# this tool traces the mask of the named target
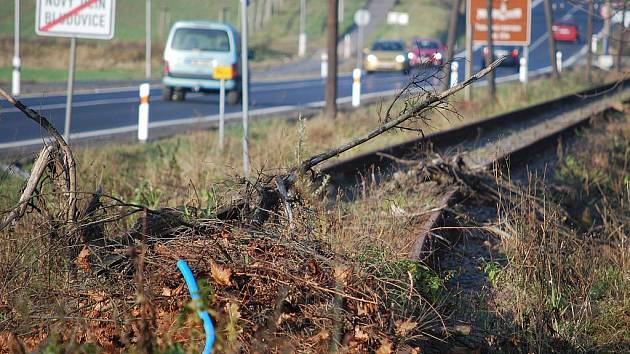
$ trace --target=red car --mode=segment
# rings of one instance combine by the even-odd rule
[[[553,23],[552,28],[553,36],[556,41],[563,42],[579,42],[579,37],[578,28],[576,23],[572,21],[557,21]]]
[[[446,47],[438,39],[420,38],[413,38],[411,45],[411,49],[409,55],[410,62],[412,66],[429,65],[441,65],[444,63],[444,59]]]

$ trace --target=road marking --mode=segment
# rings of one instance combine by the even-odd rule
[[[286,90],[319,86],[323,87],[323,83],[320,79],[315,81],[289,84],[278,84],[277,86],[267,87],[255,87],[249,92],[256,92],[256,93]],[[72,103],[74,108],[86,107],[102,105],[128,103],[138,102],[138,98],[134,96],[135,97],[89,100]],[[58,103],[56,104],[32,105],[41,111],[47,110],[65,109],[65,103]],[[19,109],[13,107],[11,108],[0,108],[0,114],[5,113],[16,113],[20,112]],[[154,102],[163,100],[160,94],[151,95],[151,100]],[[376,77],[375,80],[390,80],[390,77]],[[192,97],[198,97],[203,96],[202,94],[196,94]],[[136,87],[133,91],[138,91]]]
[[[204,116],[195,117],[153,122],[148,125],[150,129],[162,128],[183,125],[187,125],[211,122],[218,120],[218,115],[208,115]],[[137,131],[137,125],[128,125],[128,126],[90,131],[71,134],[71,139],[85,139],[119,134],[130,133]],[[296,111],[307,108],[319,108],[325,106],[325,101],[317,101],[302,106],[294,105],[289,105],[265,108],[250,111],[250,116],[262,116],[270,114]],[[38,138],[6,143],[0,143],[0,150],[23,147],[42,144],[52,142],[49,137]],[[369,93],[362,95],[362,99],[369,99],[384,96],[391,96],[397,92],[397,90],[388,90],[379,92]],[[225,119],[240,119],[242,112],[233,112],[225,115]],[[351,102],[352,96],[347,96],[336,99],[338,103],[344,103]]]
[[[118,134],[129,133],[137,131],[137,125],[131,125],[115,128],[105,129],[71,134],[71,139],[84,139]],[[218,120],[218,115],[209,115],[205,116],[154,122],[149,125],[150,128],[155,128],[194,124]],[[275,113],[288,112],[305,108],[320,108],[325,105],[325,101],[319,101],[300,106],[280,106],[254,110],[249,113],[253,116],[256,116]],[[31,139],[7,143],[0,143],[0,150],[36,145],[42,144],[46,142],[50,142],[50,138],[42,138]],[[362,99],[366,99],[391,96],[397,93],[399,90],[388,90],[378,92],[368,93],[361,95]],[[585,55],[588,49],[588,43],[579,50],[579,51],[564,62],[568,66],[572,65]],[[496,79],[498,83],[510,82],[518,80],[518,74],[507,75]],[[532,77],[551,72],[551,67],[547,66],[530,72]],[[241,116],[241,112],[233,112],[225,115],[227,119],[237,119]],[[351,102],[352,96],[346,96],[337,99],[337,103],[346,103]],[[474,83],[475,86],[482,86],[487,85],[487,81]]]

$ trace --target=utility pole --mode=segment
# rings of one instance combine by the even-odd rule
[[[462,0],[453,0],[453,7],[450,14],[449,25],[447,37],[447,46],[444,61],[445,64],[443,69],[444,77],[442,90],[447,90],[450,86],[450,65],[452,64],[454,53],[454,48],[456,39],[458,19],[459,11],[461,7]]]
[[[465,78],[468,79],[472,77],[473,65],[473,57],[472,34],[472,25],[470,19],[471,15],[467,12],[470,10],[467,5],[466,12],[466,50],[465,73]],[[467,85],[464,89],[464,98],[465,102],[470,103],[472,99],[472,85]]]
[[[21,67],[20,48],[20,0],[15,0],[14,11],[14,55],[12,65],[13,63],[12,84],[12,95],[16,96],[20,94]]]
[[[487,0],[487,45],[486,66],[488,66],[492,63],[494,59],[493,40],[493,20],[492,16],[493,12],[493,0]],[[494,101],[496,98],[496,91],[495,76],[494,69],[488,73],[488,78],[489,98]]]
[[[621,71],[621,59],[623,51],[625,39],[625,33],[626,29],[625,26],[626,12],[627,4],[627,0],[624,0],[622,10],[622,17],[621,26],[619,31],[617,52],[615,66],[616,71],[619,72]]]
[[[337,61],[338,63],[337,50],[338,22],[338,0],[328,0],[327,36],[328,72],[326,79],[326,90],[325,94],[326,100],[325,114],[327,118],[334,119],[336,118],[337,110],[336,102],[337,92]]]
[[[306,21],[306,0],[300,0],[300,31],[298,41],[298,57],[304,57],[306,52],[306,35],[305,31]]]
[[[145,33],[145,75],[147,80],[151,79],[151,59],[152,55],[151,50],[152,49],[151,42],[151,0],[146,0],[145,12],[145,24],[146,28]]]
[[[555,40],[553,36],[552,26],[553,20],[553,12],[551,4],[551,0],[544,0],[545,15],[546,19],[546,23],[548,35],[549,48],[550,58],[550,63],[552,71],[552,77],[555,82],[560,78],[557,65],[556,56],[556,44]]]
[[[593,13],[594,9],[593,0],[588,0],[588,9],[587,28],[587,32],[586,39],[588,48],[587,53],[587,61],[585,73],[585,78],[587,82],[591,82],[591,72],[593,56],[592,49],[593,25]]]
[[[249,0],[241,0],[241,64],[242,78],[241,76],[242,84],[242,113],[243,135],[243,139],[242,143],[243,147],[243,168],[244,176],[248,177],[250,169],[249,153],[248,148],[248,108],[249,103],[248,100],[249,88],[248,69],[249,67],[248,62],[249,58],[248,39],[248,22],[247,9]]]
[[[609,0],[607,0],[605,4],[606,12],[605,11],[604,22],[604,36],[603,43],[604,55],[608,55],[609,53],[609,49],[611,30],[611,23],[612,9],[611,4]]]

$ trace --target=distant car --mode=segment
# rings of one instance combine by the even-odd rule
[[[498,45],[493,47],[493,54],[492,61],[493,61],[505,56],[507,58],[502,62],[501,66],[518,67],[520,63],[521,52],[519,47],[513,46],[506,46]],[[480,62],[482,68],[486,66],[485,58],[488,52],[488,49],[485,45],[482,50],[483,55],[482,56]]]
[[[366,50],[363,65],[365,70],[369,73],[376,71],[400,71],[405,74],[408,74],[410,70],[410,63],[406,49],[405,44],[402,40],[379,40],[373,44],[370,50]]]
[[[215,93],[220,91],[220,80],[216,77],[221,69],[221,76],[225,78],[225,87],[228,104],[234,105],[239,103],[241,99],[241,66],[239,42],[240,38],[238,31],[230,25],[225,23],[206,21],[179,21],[173,25],[167,40],[164,52],[163,98],[167,101],[171,100],[184,101],[187,92]]]
[[[566,20],[564,21],[557,21],[553,23],[552,27],[553,37],[556,41],[561,42],[574,42],[574,43],[579,41],[579,33],[577,24],[572,20]]]
[[[410,60],[412,66],[429,65],[442,65],[444,62],[446,48],[439,39],[421,38],[414,38],[411,43]]]

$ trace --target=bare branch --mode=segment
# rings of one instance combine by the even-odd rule
[[[45,146],[39,155],[34,165],[31,173],[29,177],[25,188],[17,204],[0,223],[0,230],[2,230],[12,223],[15,220],[23,216],[28,204],[33,196],[33,194],[46,168],[52,159],[51,156],[54,149],[52,146]]]
[[[48,120],[48,119],[28,107],[21,102],[10,95],[7,92],[0,88],[0,96],[2,97],[21,111],[29,118],[34,121],[48,132],[48,133],[59,145],[64,154],[64,163],[68,181],[66,193],[67,191],[69,198],[68,204],[69,204],[68,218],[71,222],[75,222],[76,212],[76,193],[77,189],[76,164],[73,154],[68,144],[55,128]]]
[[[422,112],[452,95],[485,76],[485,75],[494,70],[506,59],[503,57],[498,59],[482,70],[468,79],[445,91],[438,93],[427,92],[426,96],[424,101],[411,108],[407,111],[400,115],[395,119],[387,120],[385,123],[364,135],[348,142],[336,148],[331,149],[323,153],[311,157],[303,161],[300,165],[292,171],[287,182],[291,183],[297,176],[302,174],[319,164],[325,161],[366,142],[398,126],[411,118],[416,117]]]

